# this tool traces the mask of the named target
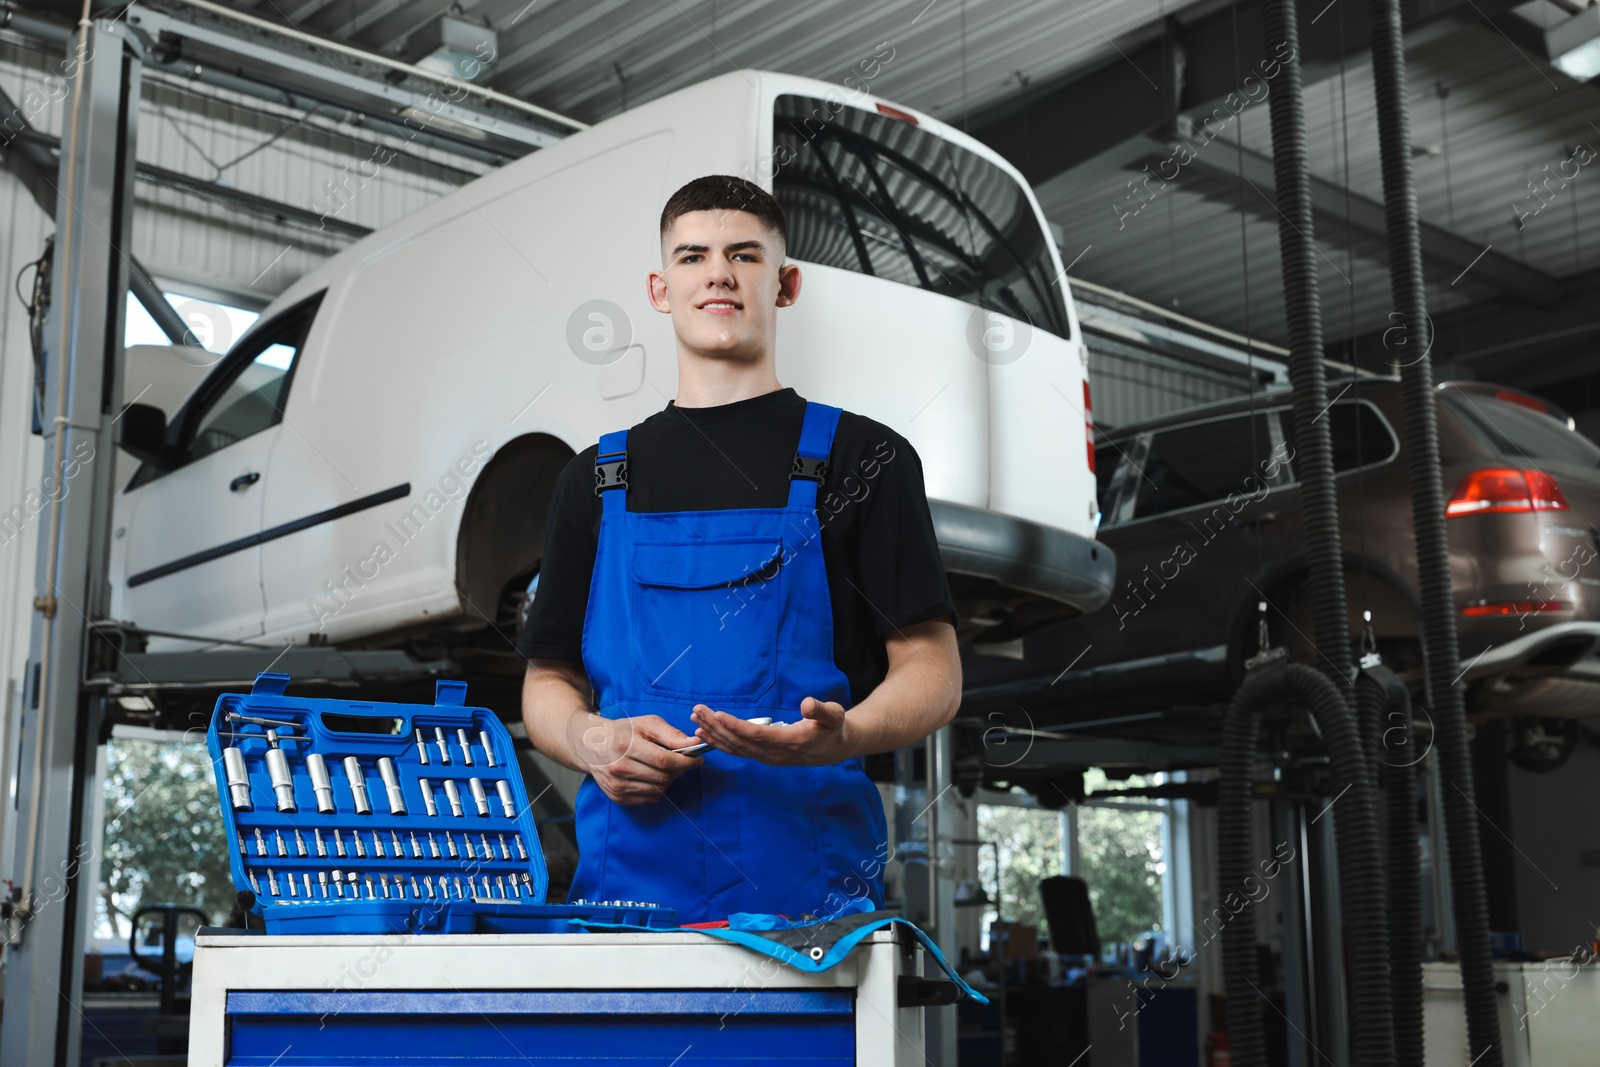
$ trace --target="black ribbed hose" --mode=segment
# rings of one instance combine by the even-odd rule
[[[1341,692],[1348,694],[1353,672],[1329,425],[1322,324],[1316,265],[1309,156],[1305,135],[1297,17],[1293,0],[1269,0],[1263,11],[1268,55],[1277,55],[1286,45],[1290,58],[1282,63],[1277,86],[1269,97],[1280,248],[1290,351],[1288,361],[1295,429],[1294,470],[1299,479],[1316,646],[1321,654],[1317,666],[1325,670]]]
[[[1354,729],[1356,702],[1351,684],[1354,678],[1329,419],[1325,418],[1329,405],[1323,358],[1323,335],[1318,285],[1309,153],[1305,133],[1297,14],[1294,0],[1269,0],[1262,10],[1267,54],[1283,57],[1277,88],[1269,97],[1280,248],[1290,352],[1288,361],[1297,450],[1293,462],[1299,476],[1318,668],[1324,672],[1343,701]],[[1369,971],[1361,981],[1351,972],[1346,983],[1353,1004],[1358,993],[1373,1003],[1384,1002],[1383,1012],[1351,1013],[1352,1038],[1358,1064],[1393,1063],[1393,1037],[1387,1011],[1387,985],[1374,989],[1375,974]],[[1363,906],[1372,911],[1360,916],[1362,926],[1379,946],[1387,941],[1388,907],[1381,863],[1367,880],[1360,898],[1342,894],[1346,915]],[[1363,764],[1367,787],[1373,789],[1371,765]],[[1346,923],[1346,934],[1354,935],[1355,925]],[[1367,947],[1351,945],[1348,955]]]
[[[1477,834],[1473,781],[1463,694],[1457,683],[1461,671],[1440,469],[1433,380],[1415,188],[1412,173],[1404,52],[1399,0],[1369,0],[1374,83],[1380,140],[1392,299],[1404,329],[1405,347],[1400,353],[1404,432],[1422,610],[1421,620],[1428,688],[1444,805],[1451,883],[1471,1056],[1475,1067],[1503,1067],[1480,843]]]
[[[1406,1067],[1420,1067],[1423,1063],[1422,1009],[1422,926],[1416,804],[1416,755],[1409,693],[1400,678],[1385,667],[1364,668],[1356,686],[1362,725],[1379,779],[1381,816],[1385,826],[1386,877],[1391,951],[1391,980],[1395,1062]]]
[[[1254,903],[1270,895],[1279,862],[1298,862],[1300,858],[1275,855],[1256,864],[1252,834],[1252,773],[1262,711],[1294,700],[1311,708],[1330,758],[1340,892],[1344,907],[1355,1067],[1392,1067],[1389,959],[1381,901],[1383,857],[1379,844],[1378,813],[1370,769],[1356,718],[1339,689],[1317,670],[1290,662],[1247,677],[1229,707],[1224,724],[1218,806],[1218,892],[1225,909],[1222,948],[1231,1058],[1234,1067],[1267,1067],[1256,980]]]

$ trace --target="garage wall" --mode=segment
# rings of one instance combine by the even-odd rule
[[[1152,352],[1119,339],[1085,332],[1090,354],[1088,369],[1096,425],[1106,429],[1160,416],[1209,402],[1244,395],[1249,391],[1248,379]]]
[[[1512,766],[1508,770],[1512,826],[1500,828],[1514,840],[1516,890],[1524,943],[1530,953],[1545,950],[1567,953],[1595,936],[1600,919],[1600,866],[1582,862],[1584,852],[1600,852],[1600,749],[1585,740],[1565,765],[1546,773],[1532,773]]]
[[[139,160],[373,230],[392,222],[482,174],[488,168],[419,145],[259,101],[147,72],[144,80],[138,137]],[[354,240],[313,223],[273,219],[141,179],[136,189],[133,255],[171,289],[187,284],[235,292],[238,302],[263,303]]]

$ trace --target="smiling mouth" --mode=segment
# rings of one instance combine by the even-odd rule
[[[724,300],[714,300],[705,302],[697,306],[699,310],[703,310],[720,313],[725,313],[737,310],[742,310],[742,306],[736,302]]]

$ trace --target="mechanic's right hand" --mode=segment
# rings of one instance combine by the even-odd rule
[[[695,738],[680,731],[659,716],[653,715],[616,719],[591,714],[576,723],[579,734],[573,747],[602,791],[618,804],[635,805],[657,802],[677,777],[704,764],[704,757],[683,755],[670,750],[696,744]]]

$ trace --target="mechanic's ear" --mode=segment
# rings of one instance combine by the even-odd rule
[[[666,273],[661,270],[651,270],[648,274],[647,283],[649,299],[652,305],[658,312],[670,314],[671,310],[667,295]]]
[[[793,305],[797,301],[801,286],[801,275],[800,268],[796,265],[789,262],[780,266],[779,271],[779,286],[778,295],[775,303],[777,307],[785,307]]]

